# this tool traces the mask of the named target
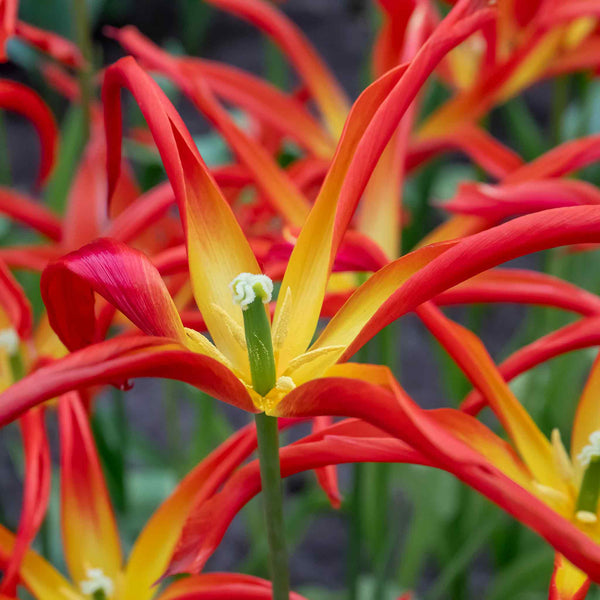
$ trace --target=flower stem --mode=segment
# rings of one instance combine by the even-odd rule
[[[264,507],[267,531],[267,536],[270,552],[270,560],[273,600],[289,600],[289,576],[283,517],[283,502],[280,470],[279,451],[279,440],[277,418],[261,413],[255,416],[258,441],[258,448]]]
[[[263,500],[269,549],[273,600],[289,600],[289,576],[283,517],[283,499],[280,468],[278,424],[276,418],[260,413],[255,416]],[[270,301],[272,290],[272,282],[262,274],[258,276],[245,273],[240,275],[231,283],[235,301],[242,307],[246,342],[253,388],[260,396],[264,397],[276,386],[276,372],[269,318],[264,304]]]

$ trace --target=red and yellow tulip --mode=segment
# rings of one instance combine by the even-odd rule
[[[84,406],[77,392],[61,396],[58,407],[61,430],[61,516],[64,553],[70,577],[70,582],[34,551],[28,549],[16,573],[19,582],[38,600],[74,600],[88,598],[147,600],[158,598],[167,600],[230,598],[269,599],[271,591],[270,585],[261,579],[244,575],[219,573],[191,577],[176,582],[162,590],[155,584],[167,566],[187,515],[191,508],[207,501],[231,474],[256,448],[256,434],[253,427],[244,428],[217,448],[182,480],[175,490],[156,511],[144,527],[133,547],[128,560],[124,563],[118,530]],[[0,526],[0,562],[4,568],[15,552],[17,540],[6,528]],[[293,600],[302,600],[298,594],[292,594]]]

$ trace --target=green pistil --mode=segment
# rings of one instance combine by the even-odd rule
[[[256,297],[243,311],[245,334],[253,387],[259,395],[264,396],[276,385],[276,370],[271,335],[270,324],[266,308],[263,302],[265,298],[265,294],[260,282],[253,285]]]
[[[99,589],[94,592],[92,596],[93,600],[107,600],[107,597],[105,592],[103,589]]]
[[[595,515],[597,510],[598,500],[600,493],[600,457],[592,457],[585,471],[577,500],[576,509],[577,513],[583,512]]]

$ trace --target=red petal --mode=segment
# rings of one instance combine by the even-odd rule
[[[600,206],[582,206],[548,210],[518,218],[506,223],[463,239],[448,249],[412,276],[385,301],[340,358],[343,361],[353,355],[358,348],[383,327],[420,304],[478,273],[519,256],[558,246],[580,243],[600,241]],[[338,315],[337,319],[344,313],[345,307],[351,308],[352,297]],[[326,342],[327,327],[319,338]],[[334,327],[334,317],[328,327]],[[362,287],[369,286],[369,280]]]
[[[128,380],[140,377],[159,377],[179,380],[191,384],[218,399],[251,412],[256,411],[246,388],[232,372],[219,362],[207,356],[187,350],[168,339],[145,336],[127,336],[92,345],[41,368],[13,385],[0,395],[0,426],[10,422],[30,408],[68,391],[100,384],[118,384],[124,387],[128,385]]]
[[[17,332],[21,339],[27,339],[31,333],[32,323],[32,313],[30,304],[23,290],[2,261],[0,261],[0,307],[6,314],[11,324]]]
[[[574,350],[596,346],[600,344],[600,317],[590,317],[568,325],[543,337],[523,347],[513,354],[498,367],[503,378],[508,382],[526,371],[555,357]],[[461,405],[460,410],[475,416],[486,404],[485,400],[478,390],[473,390],[465,399]]]
[[[281,470],[282,478],[300,472],[336,464],[358,462],[409,462],[419,464],[429,464],[424,457],[396,439],[392,439],[367,423],[356,421],[344,421],[316,433],[280,450]],[[243,506],[261,490],[259,463],[255,461],[238,471],[231,477],[220,492],[202,504],[190,515],[166,575],[200,571],[220,542],[230,523]]]
[[[99,569],[113,581],[117,581],[121,570],[122,556],[118,530],[95,443],[89,423],[89,419],[80,396],[76,391],[61,396],[58,406],[61,448],[60,459],[61,489],[61,527],[65,559],[72,581],[79,583],[88,579],[87,570],[92,566]]]
[[[78,48],[73,42],[50,31],[40,29],[22,21],[17,21],[15,33],[21,39],[66,66],[76,68],[81,68],[84,64],[84,60]]]
[[[295,66],[318,106],[333,136],[337,138],[341,131],[349,109],[348,101],[344,92],[303,33],[282,13],[270,4],[262,0],[209,0],[209,3],[249,21],[259,28],[275,42]]]
[[[50,264],[43,273],[41,284],[42,295],[52,327],[70,350],[77,349],[96,341],[96,323],[93,292],[97,292],[122,312],[147,335],[170,337],[185,344],[186,335],[174,303],[159,273],[146,256],[114,240],[100,239]]]
[[[341,507],[342,497],[339,488],[338,481],[337,468],[333,465],[329,465],[315,469],[317,479],[321,487],[327,495],[333,508],[338,509]],[[319,433],[329,428],[333,423],[333,418],[328,416],[321,416],[313,418],[313,433]]]
[[[45,430],[44,413],[43,408],[29,411],[21,419],[21,424],[25,457],[25,476],[23,504],[16,539],[8,562],[4,569],[3,578],[0,587],[0,594],[16,595],[16,586],[20,577],[19,573],[24,556],[35,537],[44,519],[49,502],[52,468],[49,446]]]
[[[231,573],[206,573],[185,578],[172,584],[156,600],[271,600],[272,596],[271,582],[253,576]],[[289,600],[307,600],[302,596],[290,591]]]
[[[60,241],[62,236],[62,226],[59,218],[57,217],[41,203],[23,194],[11,189],[0,187],[0,213],[7,216],[13,220],[32,228],[54,241]]]
[[[4,109],[14,111],[29,119],[37,130],[41,146],[41,157],[39,173],[37,179],[38,185],[44,182],[49,175],[54,164],[56,151],[58,143],[58,132],[54,118],[50,110],[37,93],[22,84],[7,80],[0,80],[0,107]]]
[[[277,415],[290,417],[323,415],[344,416],[353,416],[364,419],[405,442],[428,459],[437,467],[446,470],[497,504],[517,519],[535,531],[576,566],[587,573],[595,581],[600,581],[600,546],[575,526],[503,474],[482,456],[457,439],[439,424],[424,410],[418,407],[398,385],[395,393],[365,382],[339,378],[317,379],[300,386],[288,394],[276,408]]]
[[[489,302],[511,302],[523,304],[536,304],[555,307],[578,313],[584,316],[592,316],[600,313],[600,298],[596,295],[556,277],[535,271],[520,269],[510,269],[496,268],[482,273],[442,293],[433,300],[437,305],[447,305]]]

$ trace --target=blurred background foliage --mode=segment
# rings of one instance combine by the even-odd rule
[[[310,473],[287,480],[286,516],[294,588],[314,600],[393,600],[403,590],[414,589],[422,600],[482,598],[489,600],[534,600],[546,598],[553,557],[550,547],[501,511],[445,473],[420,467],[396,465],[363,465],[353,473],[350,467],[339,468],[344,499],[340,512],[333,511]],[[247,418],[181,383],[148,381],[137,384],[132,392],[110,391],[97,406],[93,427],[126,547],[149,516],[182,475]],[[93,30],[95,67],[99,67],[121,55],[115,44],[102,36],[102,26],[132,24],[170,51],[217,58],[250,69],[289,89],[294,78],[277,50],[250,27],[213,10],[199,0],[89,0],[88,5]],[[600,131],[600,83],[580,74],[540,85],[494,110],[488,121],[492,131],[529,161],[563,140]],[[369,49],[378,20],[375,4],[366,0],[290,0],[281,6],[308,36],[354,98],[369,80]],[[364,349],[359,359],[390,363],[407,390],[425,407],[457,405],[471,387],[453,363],[411,318],[390,327]],[[580,351],[551,361],[516,379],[511,386],[546,434],[558,426],[567,445],[575,404],[595,353]],[[22,79],[39,90],[57,114],[61,130],[60,161],[45,194],[49,206],[61,211],[83,144],[81,109],[68,106],[42,81],[37,53],[12,39],[8,50],[13,64],[0,67],[3,75]],[[551,309],[494,306],[450,311],[458,319],[479,333],[498,362],[522,345],[568,322],[570,318]],[[441,218],[439,203],[452,196],[458,182],[481,179],[482,174],[471,165],[451,157],[436,160],[408,178],[404,200],[413,218],[403,234],[404,250],[410,250]],[[259,504],[254,500],[236,520],[208,568],[237,570],[267,576],[267,548]],[[19,120],[7,115],[0,124],[0,144],[8,141],[10,157],[0,154],[0,181],[25,186],[35,168],[29,152],[34,137]],[[600,290],[600,264],[595,253],[571,254],[558,250],[528,259],[527,266],[536,266],[594,292]],[[14,429],[0,432],[2,446],[0,515],[2,522],[14,527],[18,513],[22,458],[20,441]],[[25,21],[73,38],[72,0],[21,0],[20,16]],[[207,162],[220,165],[229,159],[226,145],[163,80],[164,89],[182,111]],[[165,177],[158,156],[132,144],[126,146],[145,190]],[[45,522],[38,548],[56,564],[61,564],[57,510],[52,511]],[[430,82],[422,111],[427,115],[448,96],[439,83]],[[25,232],[0,221],[0,243],[31,241]],[[39,312],[38,276],[20,273],[19,277]],[[600,184],[600,168],[594,167],[579,175],[593,183]],[[600,600],[600,593],[594,588],[588,598]],[[141,117],[133,112],[129,117],[133,123]]]

